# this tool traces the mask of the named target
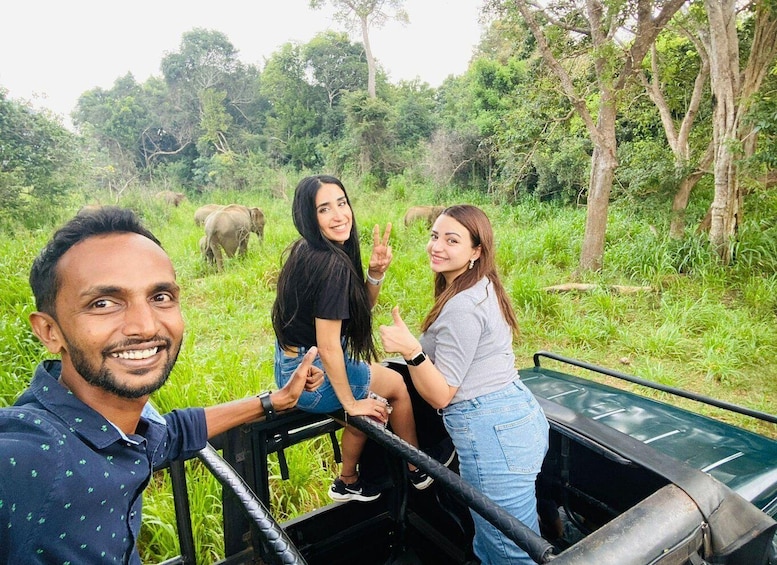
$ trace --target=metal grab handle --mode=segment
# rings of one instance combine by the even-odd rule
[[[307,565],[307,562],[285,532],[275,520],[265,506],[251,490],[243,479],[218,453],[209,443],[197,453],[198,457],[223,486],[231,490],[242,504],[248,515],[253,521],[272,550],[276,563],[284,565]]]

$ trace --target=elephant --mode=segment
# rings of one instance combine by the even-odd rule
[[[256,233],[260,240],[263,239],[265,220],[264,214],[260,208],[254,207],[250,208],[242,205],[232,204],[210,214],[205,221],[204,227],[206,239],[204,257],[211,263],[215,263],[219,271],[223,269],[223,263],[222,248],[228,257],[233,257],[236,253],[240,256],[246,255],[249,237],[251,232]]]
[[[208,247],[207,236],[203,235],[199,241],[199,246],[201,253],[203,257],[207,262],[212,264],[214,261],[214,257],[212,251]]]
[[[424,219],[430,228],[438,216],[442,213],[445,208],[444,206],[413,206],[408,209],[404,217],[404,222],[405,226],[409,226],[412,223],[418,220]]]
[[[207,204],[197,209],[194,214],[194,221],[196,225],[200,226],[204,225],[205,221],[210,214],[225,207],[225,205],[215,204]]]
[[[177,207],[186,197],[184,193],[169,191],[163,191],[156,193],[155,197],[160,200],[162,200],[165,204]]]
[[[77,212],[76,216],[83,216],[88,215],[103,208],[103,205],[99,204],[90,204],[82,206]]]

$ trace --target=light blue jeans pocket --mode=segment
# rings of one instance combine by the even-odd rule
[[[548,424],[536,411],[532,411],[523,418],[494,426],[495,432],[509,470],[518,473],[538,474],[548,447]]]

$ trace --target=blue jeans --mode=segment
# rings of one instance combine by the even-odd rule
[[[461,477],[498,504],[528,527],[539,534],[535,482],[548,448],[549,425],[541,408],[533,395],[519,379],[498,391],[450,405],[443,410],[443,420],[458,453]],[[526,553],[488,521],[471,511],[475,526],[473,549],[483,565],[510,564],[534,564]]]
[[[326,373],[324,383],[313,392],[303,391],[296,406],[305,411],[315,413],[330,413],[342,408]],[[344,351],[346,371],[351,389],[356,400],[367,398],[371,374],[369,364],[362,361],[356,361],[347,357]],[[274,376],[276,384],[279,388],[283,387],[302,361],[307,349],[301,346],[295,356],[291,356],[283,351],[276,341],[274,361]],[[320,357],[316,356],[313,365],[324,370]]]

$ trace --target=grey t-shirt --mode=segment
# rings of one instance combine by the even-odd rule
[[[448,301],[435,321],[419,338],[424,351],[446,379],[450,386],[459,387],[451,403],[467,400],[498,390],[518,378],[512,346],[512,333],[500,310],[498,300],[489,280],[485,277],[472,287],[458,294]]]

